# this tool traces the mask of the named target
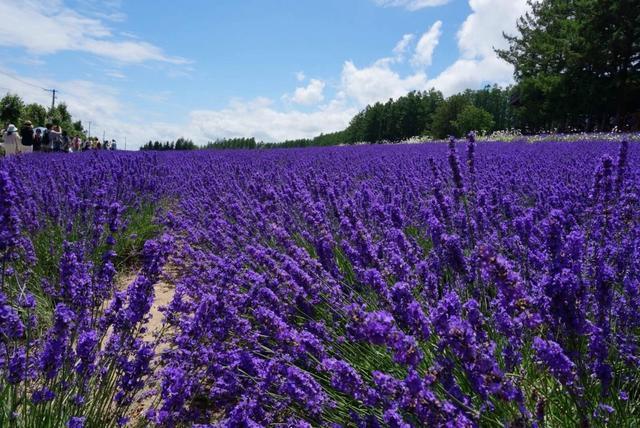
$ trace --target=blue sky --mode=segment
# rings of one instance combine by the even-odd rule
[[[252,136],[268,141],[311,136],[344,128],[351,117],[368,103],[395,98],[411,90],[437,88],[447,95],[489,83],[510,84],[513,69],[496,57],[491,48],[503,46],[502,31],[512,32],[517,18],[527,10],[526,0],[183,0],[179,2],[171,0],[0,0],[0,57],[0,94],[9,91],[20,94],[27,102],[50,103],[50,95],[39,88],[56,88],[75,116],[92,124],[92,133],[127,141],[131,149],[150,139],[166,140],[184,136],[201,143],[221,137]]]

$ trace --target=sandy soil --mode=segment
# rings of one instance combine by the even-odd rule
[[[149,313],[150,317],[146,325],[147,329],[143,335],[143,339],[148,342],[155,342],[162,333],[163,323],[163,314],[160,309],[168,305],[173,299],[175,288],[164,280],[158,281],[154,287],[155,295],[154,301]],[[148,389],[141,392],[141,395],[137,401],[131,408],[129,415],[132,421],[140,420],[149,408],[153,405],[159,390],[159,383],[157,377],[160,367],[160,358],[162,351],[169,346],[164,342],[160,342],[156,349],[156,354],[151,364],[152,368],[154,372],[148,382]],[[136,272],[119,275],[116,281],[118,289],[125,290],[136,277]]]

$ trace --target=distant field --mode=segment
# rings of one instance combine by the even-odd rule
[[[0,293],[0,426],[227,426],[494,427],[637,426],[640,409],[640,143],[585,136],[579,141],[551,141],[545,136],[524,141],[380,145],[299,149],[172,152],[97,152],[5,158],[0,169],[0,250],[4,256]]]

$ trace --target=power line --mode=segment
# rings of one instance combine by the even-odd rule
[[[52,94],[52,102],[51,109],[53,110],[55,107],[56,92],[57,93],[61,92],[55,89],[48,89],[26,81],[10,74],[0,70],[0,74],[4,75],[29,86],[43,90],[47,92],[51,92]]]
[[[47,91],[50,91],[50,89],[44,88],[35,84],[29,82],[24,80],[5,72],[0,70],[0,74],[4,75],[22,83],[33,87]]]

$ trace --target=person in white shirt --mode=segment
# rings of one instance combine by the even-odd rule
[[[21,149],[22,145],[21,142],[21,138],[15,125],[10,124],[7,128],[3,136],[4,141],[3,146],[6,155],[12,155],[16,154],[21,153]]]

